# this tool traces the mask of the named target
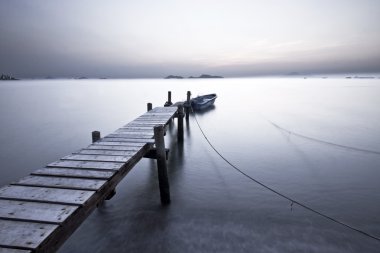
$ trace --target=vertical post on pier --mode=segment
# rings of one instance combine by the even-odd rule
[[[171,104],[172,104],[171,97],[171,91],[168,91],[168,103]]]
[[[153,110],[152,109],[152,103],[147,103],[147,111]]]
[[[166,103],[163,105],[166,107],[168,107],[172,105],[173,104],[171,100],[171,91],[168,91],[168,99]]]
[[[186,108],[186,120],[188,123],[190,111],[191,105],[190,96],[191,98],[191,92],[189,91],[187,91],[187,95]]]
[[[178,141],[182,142],[184,137],[183,122],[184,113],[183,106],[184,105],[180,104],[178,106],[177,116],[178,122],[178,131],[177,135]]]
[[[156,148],[158,173],[159,185],[161,202],[164,206],[170,203],[170,190],[168,177],[167,173],[166,154],[165,147],[164,134],[165,130],[163,125],[158,125],[154,127],[154,135]]]
[[[100,132],[98,131],[93,131],[92,134],[92,141],[93,143],[99,140],[100,140],[101,136]]]

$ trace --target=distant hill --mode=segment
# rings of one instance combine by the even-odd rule
[[[164,78],[165,79],[182,79],[185,77],[173,75],[170,75]]]
[[[0,80],[19,80],[13,77],[8,75],[3,74],[0,76]]]
[[[216,76],[207,74],[203,74],[197,77],[191,76],[187,78],[193,79],[191,78],[224,78],[221,76]],[[184,77],[175,75],[170,75],[164,78],[165,79],[184,79]]]
[[[224,78],[221,76],[215,76],[207,74],[203,74],[198,77],[195,77],[191,76],[188,78]]]

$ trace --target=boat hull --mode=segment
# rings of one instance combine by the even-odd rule
[[[210,94],[208,95],[200,96],[193,99],[192,98],[191,105],[193,109],[194,110],[203,110],[208,108],[212,106],[214,103],[217,97],[216,94]]]

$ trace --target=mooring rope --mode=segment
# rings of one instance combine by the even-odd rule
[[[287,133],[290,135],[296,136],[301,138],[320,143],[327,145],[333,146],[346,149],[362,152],[366,153],[370,153],[378,155],[380,155],[380,152],[378,151],[371,150],[365,149],[349,146],[344,145],[331,142],[315,138],[300,134],[282,127],[275,123],[267,119],[266,119],[269,123],[279,130]]]
[[[291,202],[291,206],[292,208],[294,203],[301,207],[316,214],[325,218],[331,221],[347,228],[351,230],[373,239],[380,242],[380,238],[376,236],[357,228],[338,220],[328,215],[316,210],[311,207],[296,200],[270,187],[256,179],[252,177],[243,171],[233,164],[218,151],[208,138],[199,123],[195,113],[193,113],[194,118],[203,136],[207,142],[210,146],[218,155],[222,159],[233,168],[244,176],[268,190],[287,200]],[[191,109],[193,112],[192,108]]]

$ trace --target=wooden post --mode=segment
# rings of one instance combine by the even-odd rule
[[[189,91],[187,91],[187,95],[186,108],[186,120],[188,123],[191,106],[191,100],[190,102],[191,92]]]
[[[173,104],[171,100],[171,91],[168,91],[168,99],[166,103],[163,105],[166,107],[168,107],[172,105]]]
[[[168,103],[172,104],[171,97],[171,91],[168,91]]]
[[[170,190],[168,177],[167,173],[166,154],[165,147],[164,134],[165,130],[163,125],[158,125],[154,127],[154,134],[155,142],[157,153],[157,162],[158,172],[159,186],[160,192],[161,202],[164,206],[170,203]]]
[[[177,118],[178,120],[178,130],[177,137],[179,142],[183,141],[183,134],[184,136],[183,127],[183,121],[184,113],[183,106],[184,105],[180,104],[178,106]]]
[[[99,140],[100,140],[101,136],[100,132],[98,131],[93,131],[92,134],[92,141],[93,143]]]
[[[152,103],[147,103],[147,111],[153,110],[152,109]]]

